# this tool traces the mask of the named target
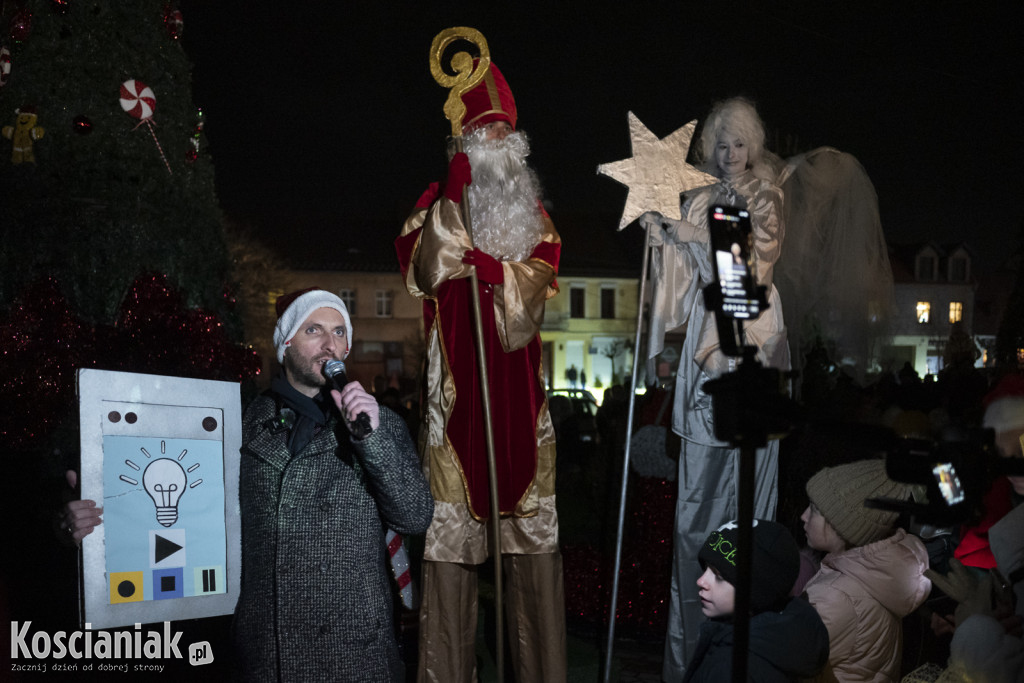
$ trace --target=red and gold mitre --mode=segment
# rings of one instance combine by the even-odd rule
[[[462,99],[467,109],[463,122],[463,127],[469,129],[484,125],[493,121],[502,120],[507,121],[515,130],[517,117],[517,112],[514,97],[504,77],[496,65],[492,62],[487,73],[484,78],[476,87],[462,95]]]

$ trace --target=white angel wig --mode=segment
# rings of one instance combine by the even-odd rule
[[[487,132],[482,126],[463,136],[464,148],[470,160],[472,179],[468,191],[471,212],[474,245],[500,261],[526,261],[543,236],[543,219],[538,202],[541,196],[540,182],[536,174],[525,162],[530,152],[529,141],[525,133],[519,131],[508,134],[504,139],[486,139]]]
[[[699,160],[705,170],[717,176],[721,176],[721,171],[714,159],[714,152],[720,137],[724,134],[731,134],[741,139],[746,145],[748,152],[748,165],[757,177],[769,180],[775,176],[774,171],[764,158],[765,154],[765,130],[764,125],[753,104],[744,97],[734,97],[715,104],[704,122],[700,139]]]

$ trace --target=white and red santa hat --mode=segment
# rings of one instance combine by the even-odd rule
[[[340,312],[345,322],[348,347],[351,351],[352,337],[352,325],[347,308],[342,300],[333,293],[317,288],[309,288],[278,297],[276,304],[276,310],[279,317],[274,332],[273,339],[278,361],[283,364],[286,349],[302,325],[312,312],[320,308],[331,308]]]
[[[1014,373],[1005,377],[984,397],[985,412],[983,419],[983,427],[992,428],[998,433],[1015,430],[1024,429],[1024,375]]]

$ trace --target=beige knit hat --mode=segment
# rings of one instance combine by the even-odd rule
[[[886,476],[885,461],[880,460],[865,460],[820,470],[807,482],[806,491],[811,501],[840,536],[854,547],[866,545],[889,536],[898,517],[898,512],[866,508],[864,504],[865,499],[882,497],[903,500],[910,498],[911,490],[909,486],[893,481]]]

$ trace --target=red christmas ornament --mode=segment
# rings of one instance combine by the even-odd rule
[[[92,132],[93,125],[91,121],[87,116],[79,115],[74,118],[72,127],[75,133],[82,135],[87,135]]]
[[[24,42],[30,35],[32,28],[32,13],[26,8],[22,8],[15,13],[10,22],[9,27],[10,38],[16,42]]]
[[[169,5],[165,5],[163,20],[168,34],[172,40],[180,40],[183,29],[183,16],[180,10],[173,8]]]

